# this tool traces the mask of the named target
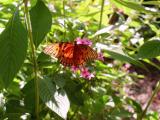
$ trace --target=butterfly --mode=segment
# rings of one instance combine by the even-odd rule
[[[83,65],[87,62],[91,60],[97,59],[98,57],[98,56],[97,52],[90,47],[90,46],[83,44],[77,44],[75,41],[74,43],[70,42],[60,42],[58,43],[54,43],[50,44],[45,47],[43,52],[46,54],[51,56],[52,57],[57,57],[61,64],[63,64],[65,66],[76,66]]]

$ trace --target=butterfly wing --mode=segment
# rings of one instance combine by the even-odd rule
[[[60,42],[62,43],[55,43],[51,44],[46,47],[45,46],[44,53],[50,55],[51,57],[55,57],[59,59],[57,60],[61,61],[59,62],[66,66],[72,65],[74,64],[73,62],[73,58],[74,44],[72,43]]]
[[[87,45],[79,44],[80,45],[75,45],[74,54],[74,64],[77,65],[81,65],[86,64],[84,63],[98,58],[98,55],[96,51],[91,48],[91,47]]]
[[[93,60],[98,58],[98,56],[97,52],[87,45],[79,44],[78,45],[74,43],[60,42],[62,43],[55,43],[51,44],[46,47],[45,46],[44,53],[50,55],[52,57],[57,57],[60,62],[61,63],[66,66],[77,66],[85,64],[88,61]]]
[[[61,56],[58,57],[58,58],[60,62],[61,63],[66,66],[70,66],[74,64],[73,59],[74,44],[72,43],[63,43],[61,46]]]

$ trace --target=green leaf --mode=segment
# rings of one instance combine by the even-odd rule
[[[148,41],[145,43],[139,48],[138,55],[139,58],[152,58],[156,57],[160,55],[160,40],[151,40],[153,41]]]
[[[82,89],[84,85],[84,84],[78,82],[71,79],[66,79],[66,83],[64,87],[64,88],[66,91],[70,101],[72,102],[70,103],[80,106],[84,105],[84,92],[83,94]]]
[[[122,54],[119,53],[114,51],[108,50],[107,49],[107,53],[113,58],[116,59],[127,62],[131,63],[142,68],[146,69],[146,70],[148,69],[144,66],[145,65],[140,62],[141,61],[136,60],[133,58],[129,56]]]
[[[23,87],[22,92],[24,96],[24,100],[25,108],[27,108],[29,111],[34,112],[35,108],[35,103],[36,105],[35,100],[35,86],[34,79],[31,80]]]
[[[18,11],[14,13],[13,16],[10,20],[5,30],[4,30],[0,36],[0,80],[2,80],[6,88],[9,85],[19,70],[24,61],[25,57],[26,57],[27,47],[27,33],[20,20]]]
[[[126,117],[130,117],[131,115],[132,114],[128,111],[122,108],[118,108],[116,109],[112,112],[112,116],[115,117],[116,116],[121,118]]]
[[[32,7],[34,7],[36,5],[37,1],[38,0],[31,0],[30,2]]]
[[[42,100],[46,105],[48,107],[53,111],[58,114],[58,115],[64,119],[68,118],[67,117],[67,113],[69,109],[70,105],[70,103],[66,93],[64,90],[58,91],[56,91],[56,86],[52,83],[51,79],[47,78],[43,78],[45,79],[41,79],[40,82],[39,89],[40,87],[40,96]]]
[[[126,99],[129,104],[131,104],[137,114],[140,115],[143,111],[140,104],[136,101],[130,98],[128,98]]]
[[[15,119],[20,119],[20,117],[26,113],[30,112],[22,105],[21,105],[19,100],[9,100],[8,102],[7,100],[6,107],[6,111],[5,116],[9,119],[15,120],[13,119],[17,120]]]
[[[125,54],[122,50],[120,46],[109,46],[98,43],[97,44],[96,46],[99,47],[101,47],[101,49],[105,49],[110,56],[115,59],[121,60],[122,61],[131,63],[144,69],[147,71],[149,70],[146,68],[144,64],[137,60]]]
[[[1,0],[0,3],[1,4],[10,4],[19,0]]]
[[[145,1],[141,4],[148,5],[159,5],[160,7],[160,1]]]
[[[53,79],[57,86],[60,86],[58,87],[63,88],[65,84],[66,80],[66,78],[64,74],[55,74],[53,78]]]
[[[37,48],[40,43],[41,43],[45,36],[49,31],[51,27],[52,21],[52,16],[49,10],[42,1],[39,0],[35,6],[30,10],[30,16],[32,28],[33,36],[34,43]]]
[[[131,15],[132,10],[133,10],[144,13],[149,14],[156,14],[154,15],[160,14],[158,12],[154,12],[147,10],[141,5],[136,2],[127,1],[123,0],[112,0],[111,2],[117,7],[122,10],[124,10],[127,14]]]

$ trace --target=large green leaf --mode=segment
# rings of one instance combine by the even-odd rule
[[[20,20],[18,11],[14,13],[13,16],[10,20],[6,28],[2,33],[0,36],[0,81],[1,79],[6,87],[7,87],[13,79],[19,70],[24,61],[26,55],[27,49],[27,33]]]
[[[143,64],[139,61],[131,57],[124,54],[119,53],[115,51],[107,50],[107,52],[112,58],[116,59],[127,62],[131,63],[142,68],[147,69],[144,65],[145,64]]]
[[[67,114],[70,107],[70,103],[66,93],[65,91],[61,89],[60,91],[56,91],[56,86],[52,83],[51,79],[47,78],[43,78],[45,79],[42,79],[38,82],[40,82],[39,86],[40,90],[40,96],[42,100],[50,109],[56,113],[61,117],[64,119],[68,118],[67,117]]]
[[[144,64],[137,60],[125,54],[122,50],[120,46],[109,46],[98,43],[97,44],[96,46],[102,48],[100,49],[105,49],[110,56],[115,59],[121,60],[122,61],[131,63],[144,69],[148,71],[148,70],[145,66]]]
[[[151,40],[153,41],[149,41],[143,44],[139,49],[138,53],[138,57],[143,58],[152,58],[156,57],[160,55],[160,40]]]
[[[39,0],[35,6],[30,10],[30,15],[32,28],[33,36],[34,43],[37,48],[38,46],[42,41],[47,33],[49,32],[52,22],[52,16],[49,10],[42,1]]]

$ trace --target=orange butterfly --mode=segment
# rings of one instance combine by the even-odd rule
[[[74,43],[68,42],[62,42],[58,43],[54,43],[49,45],[45,47],[44,52],[46,54],[50,55],[52,57],[57,57],[61,64],[63,64],[65,66],[76,66],[83,65],[88,61],[93,60],[98,58],[98,56],[97,52],[90,47],[90,46],[82,44],[77,44],[75,41]]]

